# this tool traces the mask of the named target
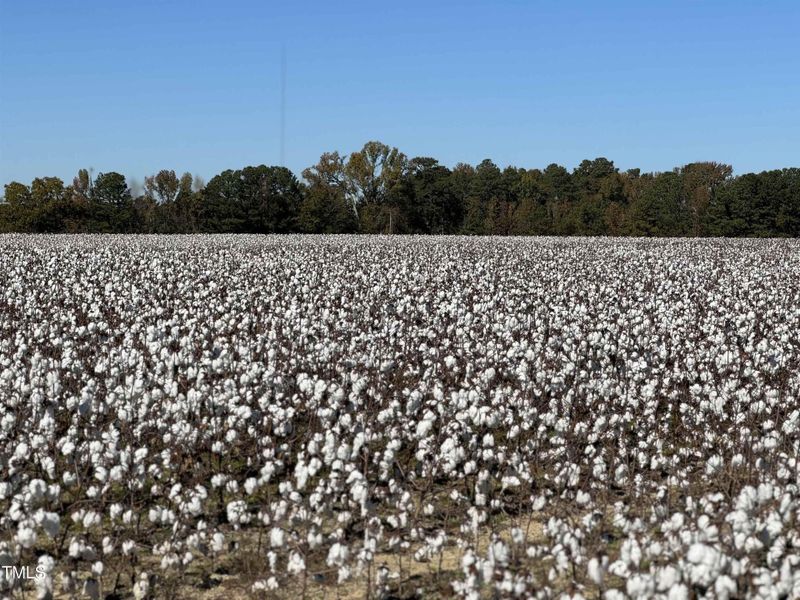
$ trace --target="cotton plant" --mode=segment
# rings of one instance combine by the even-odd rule
[[[668,598],[798,597],[800,398],[797,242],[786,240],[664,240],[255,236],[0,236],[0,474],[0,563],[41,565],[47,576],[34,582],[2,578],[3,593],[25,588],[45,598],[61,592],[92,597],[112,591],[147,599],[198,571],[207,577],[245,552],[257,552],[259,565],[247,583],[254,595],[293,594],[309,585],[373,587],[375,594],[391,595],[401,589],[414,562],[441,578],[461,597]]]

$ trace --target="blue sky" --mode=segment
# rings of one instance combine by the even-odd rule
[[[100,171],[117,170],[139,181],[162,168],[194,172],[207,179],[224,169],[280,161],[280,61],[282,45],[287,55],[286,165],[298,174],[324,151],[351,152],[373,138],[398,147],[407,155],[434,156],[448,166],[490,158],[502,166],[543,167],[554,161],[573,169],[583,158],[609,157],[622,169],[666,170],[697,159],[730,162],[738,173],[800,164],[800,3],[715,1],[618,2],[324,2],[190,1],[0,0],[0,183],[52,174],[69,181],[81,166]]]

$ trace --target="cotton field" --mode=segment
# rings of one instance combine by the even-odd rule
[[[0,563],[0,589],[6,597],[171,598],[222,597],[301,598],[800,598],[800,242],[783,240],[691,240],[241,236],[10,236],[0,236]]]

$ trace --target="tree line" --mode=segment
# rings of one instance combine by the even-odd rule
[[[586,159],[572,171],[553,163],[543,169],[501,168],[488,159],[475,166],[461,163],[451,169],[428,157],[409,158],[395,148],[373,140],[353,154],[325,153],[316,164],[303,171],[301,180],[285,167],[259,165],[221,172],[205,184],[199,178],[165,169],[145,179],[142,193],[134,193],[123,175],[116,172],[100,173],[94,178],[83,168],[68,186],[58,177],[38,177],[29,185],[14,181],[4,186],[4,197],[0,204],[0,232],[217,233],[388,233],[502,235],[767,236],[800,236],[800,169],[793,168],[732,176],[732,166],[714,162],[695,162],[667,172],[643,173],[637,168],[622,172],[607,158]]]

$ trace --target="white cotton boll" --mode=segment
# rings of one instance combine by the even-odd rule
[[[667,595],[667,600],[688,600],[689,596],[689,590],[687,586],[683,583],[679,583],[668,590]]]
[[[267,590],[272,591],[276,590],[280,587],[277,580],[274,576],[272,576],[267,579],[266,584]]]
[[[133,593],[135,600],[144,600],[148,597],[150,590],[150,586],[149,577],[146,572],[141,572],[138,581],[134,584],[133,589]]]
[[[736,581],[727,575],[721,575],[716,580],[714,584],[714,590],[718,599],[721,600],[729,600],[729,598],[736,596],[738,588]]]
[[[108,470],[101,466],[97,466],[95,469],[94,476],[97,480],[101,482],[101,483],[106,481],[108,477]]]
[[[323,465],[322,461],[318,457],[314,457],[309,461],[308,468],[309,476],[313,477],[318,473]]]
[[[306,486],[308,479],[309,475],[308,471],[306,467],[302,462],[298,462],[295,467],[294,472],[297,488],[299,490],[303,490]]]
[[[54,558],[51,556],[46,554],[42,554],[39,558],[37,562],[39,567],[38,571],[48,574],[52,574],[55,568],[56,563]]]
[[[131,540],[125,540],[122,544],[123,555],[128,556],[134,552],[136,548],[136,543]]]
[[[29,548],[33,547],[36,541],[37,537],[35,530],[29,526],[20,524],[15,537],[17,543],[21,545],[24,548]]]
[[[60,518],[58,514],[54,512],[43,512],[40,518],[40,523],[42,528],[50,538],[55,538],[60,529]]]
[[[626,593],[632,598],[642,598],[640,599],[652,598],[654,593],[654,585],[652,577],[646,574],[638,573],[631,576],[626,583]]]
[[[317,399],[321,399],[324,393],[327,389],[327,384],[322,380],[317,380],[314,385],[313,396]]]
[[[20,442],[17,446],[14,452],[13,457],[16,461],[22,461],[29,456],[29,448],[28,444],[24,442]]]
[[[46,493],[47,489],[47,485],[43,480],[39,479],[33,479],[28,485],[28,489],[30,496],[30,498],[33,503],[37,503],[43,499]]]
[[[689,550],[686,554],[686,559],[691,563],[698,565],[705,561],[707,551],[709,547],[702,544],[692,544]]]
[[[595,478],[596,479],[601,481],[605,480],[606,467],[605,463],[601,457],[596,457],[593,462],[592,473]]]
[[[668,565],[659,569],[656,574],[656,589],[662,592],[665,592],[672,588],[680,579],[680,575],[677,569],[673,565]]]
[[[341,566],[346,562],[349,556],[349,551],[347,547],[340,543],[336,542],[330,547],[327,558],[326,563],[329,566]]]
[[[720,552],[713,547],[702,543],[694,543],[690,547],[686,555],[686,559],[692,566],[689,571],[689,575],[691,582],[707,586],[711,584],[716,579],[719,570],[723,565],[723,557]]]
[[[663,547],[661,543],[657,541],[652,541],[646,548],[646,553],[648,557],[653,558],[657,558],[661,555],[663,551]]]
[[[600,586],[603,582],[605,574],[605,569],[601,562],[598,558],[591,558],[587,564],[587,574],[590,580],[596,585]]]
[[[323,541],[323,537],[321,533],[314,534],[313,532],[309,532],[307,536],[307,541],[310,548],[314,549],[322,545]]]
[[[60,498],[61,488],[59,484],[49,484],[48,487],[46,496],[48,501],[56,501]],[[55,475],[52,477],[55,478]]]
[[[499,565],[504,566],[508,565],[509,555],[509,550],[505,543],[501,540],[497,540],[490,544],[488,555],[490,560]]]
[[[430,554],[429,549],[423,546],[419,548],[418,547],[416,552],[414,552],[414,560],[417,562],[428,562],[430,559]]]
[[[741,490],[736,501],[736,509],[749,513],[756,505],[758,495],[756,489],[751,486],[744,486]]]
[[[163,556],[160,562],[160,566],[162,570],[167,570],[178,566],[180,562],[180,558],[174,552],[170,552]]]
[[[211,544],[211,548],[214,553],[221,553],[225,548],[225,537],[221,532],[217,532],[213,534]]]
[[[301,555],[296,552],[292,552],[289,557],[287,567],[287,571],[292,575],[296,576],[301,574],[305,571],[306,567],[305,561]]]
[[[521,528],[517,527],[513,527],[511,530],[511,538],[513,543],[517,545],[523,544],[526,538],[525,533]]]
[[[169,499],[174,501],[177,497],[178,498],[182,489],[182,484],[176,483],[171,487],[168,495]]]
[[[8,510],[8,515],[12,521],[17,522],[22,521],[25,517],[25,513],[22,506],[19,502],[15,500],[11,504]]]
[[[422,438],[426,437],[433,427],[434,423],[433,418],[425,418],[418,423],[416,429],[416,434],[417,438]]]
[[[248,511],[246,502],[240,500],[234,501],[227,504],[226,509],[226,514],[229,522],[234,525],[239,525],[248,523],[250,520],[250,515]]]
[[[250,477],[245,481],[244,485],[245,491],[248,495],[252,495],[258,487],[258,480],[254,477]]]
[[[614,475],[614,479],[615,483],[619,486],[624,486],[627,482],[627,477],[628,469],[625,464],[620,464],[615,470]]]
[[[461,562],[462,569],[464,570],[465,574],[469,574],[470,568],[471,567],[476,564],[477,559],[471,549],[467,549],[467,551],[462,555]]]
[[[55,566],[55,562],[53,558],[47,555],[44,555],[39,558],[36,569],[37,575],[34,582],[36,589],[36,596],[37,600],[50,600],[53,598],[54,588],[52,574]]]
[[[773,496],[773,486],[768,483],[763,483],[758,486],[757,492],[758,502],[762,504],[772,500]]]
[[[351,449],[350,445],[346,442],[342,442],[338,447],[335,454],[337,458],[341,461],[349,461],[351,456]],[[344,425],[345,427],[349,427],[349,425]]]
[[[185,508],[188,513],[194,516],[199,516],[203,511],[201,497],[193,495],[185,505]]]
[[[105,536],[102,541],[101,546],[102,544],[102,550],[104,555],[111,555],[114,551],[114,546],[112,538],[109,536]]]
[[[642,558],[642,553],[641,548],[635,539],[627,538],[629,539],[624,540],[620,549],[620,559],[629,566],[638,567]]]
[[[785,434],[790,435],[796,432],[800,423],[800,409],[795,409],[784,421],[782,425],[782,430]]]
[[[625,579],[629,576],[630,572],[627,564],[621,560],[617,560],[610,564],[608,568],[608,572],[618,577]]]
[[[276,527],[272,527],[270,534],[270,543],[271,547],[276,548],[280,548],[284,546],[285,540],[285,534],[283,529]]]
[[[721,470],[723,466],[723,460],[721,456],[717,455],[713,455],[708,459],[706,467],[706,475],[712,475],[717,472]]]
[[[341,566],[338,570],[337,584],[341,584],[345,582],[350,579],[351,575],[351,569],[346,566]]]

